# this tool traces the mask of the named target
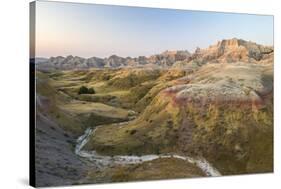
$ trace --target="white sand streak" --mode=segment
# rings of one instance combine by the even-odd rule
[[[76,154],[81,157],[86,158],[92,161],[98,162],[104,165],[116,164],[120,164],[124,165],[127,164],[136,164],[161,158],[175,158],[184,160],[196,165],[199,168],[208,176],[221,176],[220,172],[211,165],[206,159],[202,158],[194,158],[186,156],[182,156],[175,154],[165,154],[157,155],[153,154],[149,155],[137,156],[130,155],[130,156],[125,155],[107,156],[101,155],[99,154],[95,151],[90,151],[82,150],[85,144],[89,141],[90,138],[98,128],[97,126],[95,129],[88,128],[83,135],[78,138],[76,146],[75,151]]]

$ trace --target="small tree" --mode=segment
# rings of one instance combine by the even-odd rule
[[[92,88],[88,88],[84,86],[81,86],[79,89],[78,93],[79,95],[82,94],[95,94],[95,92],[94,88],[90,87]]]
[[[88,88],[84,86],[81,86],[79,89],[78,94],[87,94],[88,92]]]

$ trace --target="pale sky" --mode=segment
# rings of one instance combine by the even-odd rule
[[[114,54],[125,57],[129,56],[134,57],[144,55],[146,56],[162,52],[166,50],[188,50],[192,53],[196,47],[205,48],[213,44],[222,39],[239,38],[256,42],[265,45],[273,45],[273,16],[241,14],[222,13],[152,8],[143,8],[120,6],[98,5],[90,4],[68,3],[56,2],[36,1],[36,57],[64,56],[71,55],[88,58],[93,56],[102,57],[106,57]]]

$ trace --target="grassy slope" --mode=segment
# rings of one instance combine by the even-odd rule
[[[234,174],[260,172],[271,172],[273,169],[273,132],[272,105],[268,104],[267,107],[257,112],[254,112],[250,109],[246,109],[242,110],[237,107],[232,107],[222,106],[218,107],[210,106],[207,112],[201,113],[203,112],[192,108],[187,109],[187,113],[194,124],[193,137],[192,143],[188,145],[189,153],[202,155],[210,161],[224,174]]]
[[[79,135],[83,132],[85,128],[83,126],[79,121],[80,120],[73,119],[73,117],[66,113],[60,110],[58,106],[62,104],[67,103],[71,100],[70,99],[69,97],[62,94],[57,91],[52,87],[51,82],[49,78],[46,74],[40,72],[36,72],[36,89],[37,103],[38,105],[38,99],[42,98],[46,99],[45,102],[42,107],[37,105],[37,109],[38,112],[42,112],[52,117],[52,119],[56,121],[60,127],[61,127],[65,130],[73,134],[78,136]]]
[[[37,71],[37,91],[38,99],[44,98],[46,102],[44,106],[45,107],[41,107],[42,111],[51,116],[61,127],[70,132],[78,136],[83,133],[86,127],[129,120],[130,116],[132,116],[132,112],[121,108],[114,107],[104,104],[85,101],[77,100],[77,91],[80,86],[87,84],[84,79],[88,72],[82,71],[67,71],[48,74]]]
[[[154,96],[156,96],[159,91],[167,86],[166,82],[185,75],[185,72],[178,69],[168,71],[164,70],[138,69],[127,69],[105,70],[72,71],[65,71],[60,73],[52,74],[51,77],[54,81],[53,86],[77,100],[92,102],[100,102],[112,106],[130,109],[140,112],[150,103]],[[97,94],[90,94],[78,95],[77,92],[82,85],[86,85],[88,87],[93,87]]]
[[[125,125],[110,125],[104,126],[98,129],[95,136],[85,147],[87,149],[95,149],[101,153],[108,154],[131,154],[154,153],[160,153],[174,151],[174,144],[176,139],[175,137],[180,120],[179,109],[168,104],[168,100],[163,100],[155,97],[163,89],[174,84],[174,79],[185,75],[184,71],[174,70],[170,70],[161,75],[155,82],[154,80],[155,85],[136,103],[136,110],[144,112],[135,120]]]
[[[167,70],[119,69],[121,70],[99,70],[77,71],[66,71],[49,74],[49,83],[58,93],[70,99],[68,103],[57,103],[57,108],[74,119],[78,120],[84,127],[117,122],[124,121],[130,116],[130,112],[117,107],[128,107],[140,112],[147,107],[156,95],[163,89],[173,85],[173,79],[184,76],[185,72],[179,69]],[[101,146],[98,147],[102,152],[105,148],[112,153],[136,153],[130,150],[138,147],[140,152],[147,150],[147,152],[154,152],[159,153],[163,146],[172,143],[169,141],[173,140],[174,132],[168,131],[171,126],[169,120],[165,119],[171,116],[167,111],[174,111],[172,108],[165,108],[166,104],[159,104],[158,109],[153,108],[147,108],[145,113],[135,121],[130,122],[133,126],[128,129],[122,129],[118,134],[114,134],[116,125],[109,125],[101,129],[106,129],[106,136],[101,135],[103,139],[114,144],[113,147],[106,143],[105,147]],[[77,92],[81,85],[95,88],[97,94],[91,95],[78,95]],[[154,115],[150,119],[146,119],[147,115]],[[124,151],[124,144],[128,145]],[[160,128],[159,125],[161,121],[163,122]],[[170,136],[167,139],[167,131]],[[110,137],[113,135],[120,135],[115,137]],[[160,100],[154,103],[161,103]],[[150,124],[150,128],[145,126]]]
[[[87,149],[97,149],[100,153],[109,154],[133,154],[156,153],[183,151],[177,139],[181,137],[184,133],[179,132],[185,114],[193,128],[192,141],[189,149],[186,153],[197,155],[202,155],[210,161],[224,174],[232,174],[258,172],[269,172],[273,170],[273,122],[272,93],[265,97],[265,105],[261,108],[253,110],[251,107],[246,107],[224,104],[208,104],[200,108],[195,104],[190,104],[184,108],[186,113],[182,114],[179,107],[171,103],[172,98],[159,93],[151,102],[137,119],[123,126],[108,125],[98,129],[95,135],[86,146]],[[268,86],[272,85],[272,68],[265,68],[262,74],[262,79],[263,85]],[[196,82],[204,81],[203,74],[201,79],[197,77]],[[243,81],[238,79],[232,79],[231,82]],[[243,83],[247,84],[247,76]],[[152,88],[147,95],[154,89]],[[257,72],[253,71],[254,75]],[[157,88],[160,84],[155,86]],[[208,80],[207,82],[213,82]]]
[[[179,125],[179,120],[176,120],[181,116],[178,116],[179,112],[178,108],[174,108],[170,106],[164,101],[157,101],[155,100],[145,111],[141,116],[125,125],[109,125],[101,127],[97,130],[95,136],[91,140],[85,147],[87,149],[95,149],[101,153],[108,154],[129,154],[158,153],[168,152],[173,150],[173,141],[175,142],[176,125],[171,125],[175,123]],[[175,130],[171,129],[174,128]]]

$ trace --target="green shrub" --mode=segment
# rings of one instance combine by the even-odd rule
[[[84,86],[81,86],[79,89],[78,94],[95,94],[95,90],[92,88],[88,88]]]
[[[130,135],[134,135],[137,131],[138,130],[134,129],[130,131]]]

